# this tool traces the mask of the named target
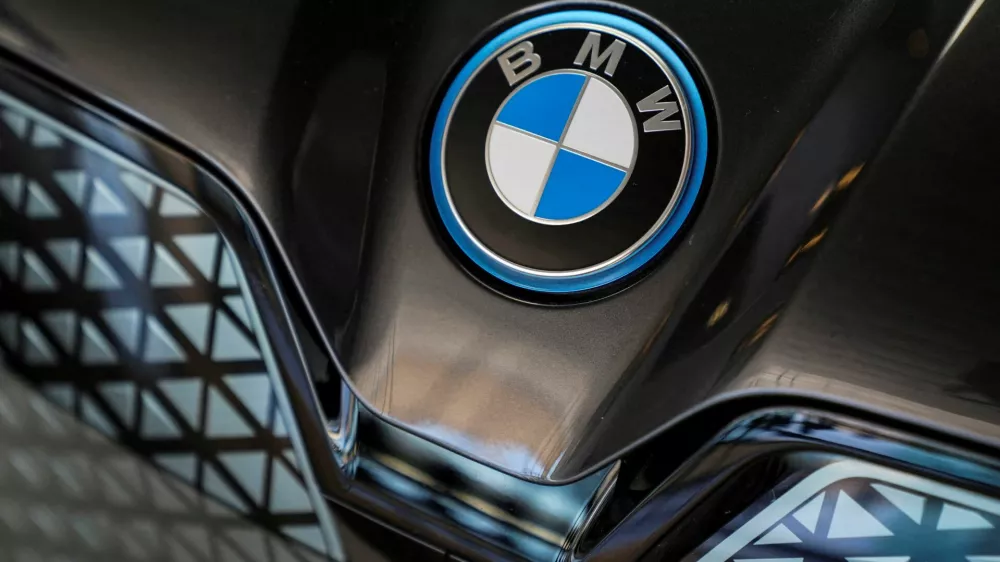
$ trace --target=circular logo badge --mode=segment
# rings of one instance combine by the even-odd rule
[[[498,279],[525,289],[549,293],[571,293],[598,288],[637,271],[665,247],[689,215],[699,190],[707,162],[707,126],[704,108],[691,75],[675,52],[657,35],[630,19],[602,12],[574,10],[546,14],[518,23],[489,41],[463,65],[443,97],[432,128],[429,169],[435,206],[449,235],[471,260]]]

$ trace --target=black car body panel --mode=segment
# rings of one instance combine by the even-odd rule
[[[720,461],[717,475],[690,488],[678,483],[739,423],[780,412],[807,412],[833,427],[862,427],[883,442],[908,443],[969,464],[942,466],[902,459],[899,449],[838,442],[835,451],[809,443],[819,457],[783,457],[767,485],[855,454],[992,494],[968,466],[993,467],[1000,430],[998,257],[993,247],[997,105],[993,99],[1000,9],[992,2],[723,2],[531,3],[517,1],[223,2],[9,0],[0,7],[1,90],[186,192],[207,217],[200,233],[221,232],[241,264],[288,397],[285,414],[296,421],[303,482],[330,500],[329,529],[340,528],[345,554],[366,557],[401,540],[393,558],[418,546],[428,556],[625,559],[643,555],[682,559],[723,525],[678,531],[682,511],[654,498],[699,498],[711,506],[736,470]],[[641,274],[602,292],[556,298],[496,283],[452,247],[429,203],[426,159],[429,121],[451,75],[471,51],[499,29],[539,13],[570,8],[598,9],[643,21],[672,43],[695,72],[711,119],[709,172],[696,208],[678,238]],[[28,368],[18,347],[10,370],[40,386],[74,379]],[[0,288],[0,312],[35,310],[9,289]],[[278,534],[288,522],[254,510],[249,520]],[[122,443],[153,460],[162,450],[135,435]],[[54,166],[25,150],[4,165]],[[566,503],[566,512],[546,513],[544,497]],[[6,223],[0,229],[7,241],[29,236]],[[163,237],[183,231],[169,225],[149,227]],[[761,444],[762,456],[786,454]],[[8,129],[3,148],[18,142]],[[758,499],[751,490],[739,510]]]

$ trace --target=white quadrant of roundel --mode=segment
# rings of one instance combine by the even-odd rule
[[[564,146],[590,156],[598,158],[627,169],[631,166],[635,150],[635,125],[630,111],[618,93],[601,80],[592,78],[587,82],[576,110],[570,122],[563,141]]]
[[[534,137],[500,124],[494,124],[489,139],[489,160],[494,183],[508,203],[527,215],[532,215],[538,201],[548,169],[556,151],[556,145]]]

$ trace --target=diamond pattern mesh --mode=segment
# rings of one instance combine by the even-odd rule
[[[0,561],[32,562],[132,560],[158,562],[318,562],[322,556],[286,541],[241,517],[236,512],[161,473],[98,432],[82,424],[0,370],[0,441],[4,455],[0,456]]]
[[[940,560],[976,562],[1000,562],[1000,501],[992,498],[910,474],[853,460],[835,462],[818,470],[779,496],[769,496],[735,519],[707,543],[684,560],[690,562],[780,561],[913,562]]]
[[[71,129],[0,92],[0,348],[11,370],[39,387],[44,395],[105,435],[125,443],[180,480],[208,494],[257,523],[328,555],[337,551],[332,530],[323,526],[299,462],[300,457],[286,431],[294,426],[275,398],[276,373],[270,372],[257,316],[237,260],[214,224],[185,193],[120,158]]]

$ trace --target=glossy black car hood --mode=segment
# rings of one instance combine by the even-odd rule
[[[484,282],[473,266],[457,258],[429,212],[424,161],[427,122],[447,75],[490,28],[525,9],[549,10],[518,1],[333,4],[317,2],[192,3],[9,1],[0,15],[1,43],[18,58],[96,93],[129,114],[178,139],[237,183],[273,237],[273,252],[288,261],[299,301],[362,403],[384,419],[507,472],[540,481],[570,481],[598,468],[622,450],[701,408],[749,394],[764,394],[777,405],[815,397],[993,439],[1000,433],[996,373],[997,267],[991,232],[996,198],[991,125],[997,121],[988,67],[995,52],[996,6],[958,2],[799,2],[788,4],[649,2],[596,6],[628,15],[633,8],[673,37],[702,78],[715,130],[706,192],[680,240],[640,279],[616,293],[574,302],[551,302]]]

